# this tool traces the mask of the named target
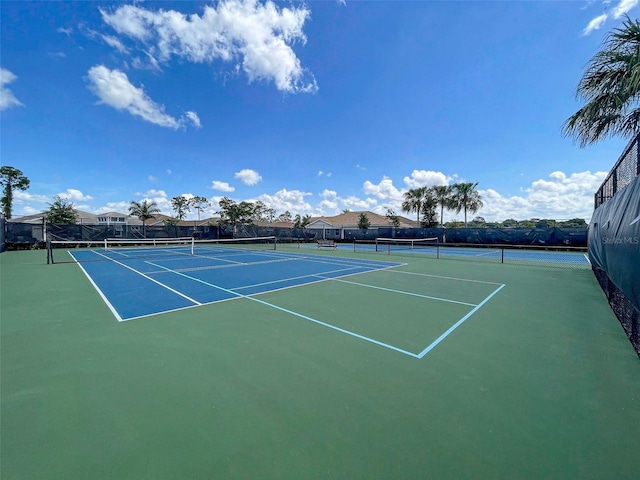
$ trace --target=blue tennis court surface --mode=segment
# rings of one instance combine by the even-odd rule
[[[391,268],[402,264],[392,262],[309,255],[271,251],[258,251],[216,248],[192,256],[186,248],[163,251],[156,249],[150,250],[148,255],[141,249],[104,251],[86,250],[70,252],[102,297],[118,320],[122,321],[288,288],[355,274]]]

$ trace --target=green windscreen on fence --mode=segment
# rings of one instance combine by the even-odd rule
[[[640,200],[640,176],[633,181],[609,200],[598,207],[594,212],[589,230],[588,252],[593,269],[614,310],[636,350],[640,354]]]

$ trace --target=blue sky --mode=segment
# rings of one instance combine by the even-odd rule
[[[278,213],[334,215],[345,209],[400,213],[403,193],[413,187],[476,181],[485,206],[476,214],[494,222],[510,218],[591,218],[593,194],[627,143],[618,137],[582,149],[561,134],[562,122],[581,106],[574,93],[587,61],[600,49],[604,36],[628,15],[634,18],[638,0],[584,1],[349,1],[269,2],[245,0],[226,0],[218,2],[1,2],[1,162],[21,170],[32,181],[28,191],[15,193],[13,217],[45,211],[55,195],[62,195],[80,209],[96,213],[115,210],[125,213],[131,200],[155,199],[165,214],[171,214],[170,199],[178,195],[206,196],[213,204],[208,214],[214,216],[220,197],[264,202]],[[462,219],[462,213],[447,212],[444,219]]]

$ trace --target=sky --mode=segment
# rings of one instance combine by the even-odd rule
[[[591,219],[594,194],[628,141],[614,137],[584,148],[562,135],[562,123],[582,105],[574,92],[588,62],[601,47],[606,34],[637,13],[639,0],[513,1],[293,1],[223,0],[219,1],[53,2],[1,1],[0,162],[21,170],[31,181],[28,191],[14,193],[13,217],[43,212],[58,194],[82,210],[95,213],[114,211],[127,213],[131,201],[153,200],[165,214],[173,214],[170,199],[178,195],[207,197],[213,205],[202,216],[216,216],[219,200],[225,196],[237,201],[262,201],[279,214],[333,216],[345,210],[401,213],[403,194],[412,188],[477,181],[484,206],[475,214],[493,222],[513,218]],[[445,221],[463,218],[463,213],[445,212]]]

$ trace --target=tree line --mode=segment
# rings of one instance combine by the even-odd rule
[[[586,221],[577,218],[566,221],[533,218],[528,220],[507,219],[502,222],[486,222],[483,217],[476,217],[467,222],[467,212],[474,213],[483,205],[480,196],[475,189],[478,183],[459,183],[448,186],[422,187],[410,190],[405,193],[402,208],[404,212],[417,212],[417,223],[422,227],[434,227],[439,225],[448,228],[538,228],[561,227],[587,227]],[[231,226],[235,229],[239,225],[280,222],[291,222],[294,228],[306,228],[311,221],[311,216],[297,214],[293,216],[288,210],[276,217],[275,209],[268,207],[261,201],[252,202],[246,201],[237,202],[224,196],[218,203],[219,209],[216,213],[221,217],[215,224]],[[2,211],[7,219],[11,218],[12,195],[14,190],[26,190],[31,182],[20,170],[4,165],[0,170],[0,181],[3,188],[3,195],[1,199]],[[213,205],[206,197],[196,196],[177,196],[170,199],[174,215],[163,222],[167,225],[176,225],[185,219],[187,214],[194,210],[198,216],[196,226],[200,221],[201,214]],[[61,224],[76,224],[78,219],[73,203],[66,199],[56,195],[44,215],[46,222]],[[128,209],[130,214],[140,219],[143,224],[143,232],[146,228],[146,222],[161,211],[155,201],[144,200],[140,202],[131,201]],[[444,208],[457,212],[465,211],[465,222],[453,221],[443,223]],[[368,229],[371,224],[365,212],[360,212],[358,220],[358,229]],[[393,227],[399,227],[401,218],[388,208],[386,216]],[[440,208],[440,222],[437,221],[437,207]]]

